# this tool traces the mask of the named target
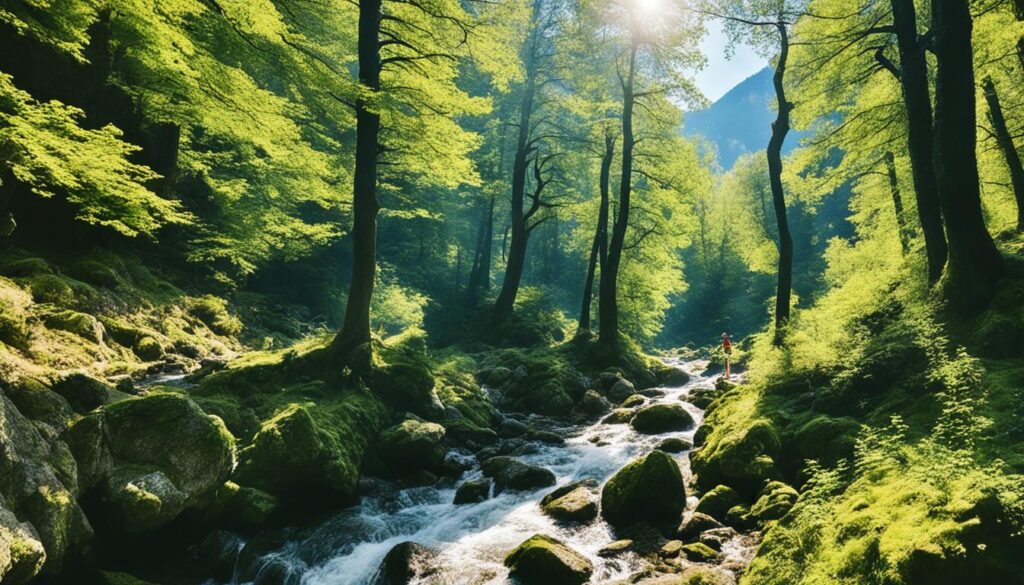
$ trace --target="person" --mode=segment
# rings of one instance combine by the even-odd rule
[[[730,369],[730,360],[732,349],[732,345],[727,333],[723,332],[722,335],[722,345],[725,358],[725,379],[729,380],[731,376]]]

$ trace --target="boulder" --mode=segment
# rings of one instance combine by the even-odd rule
[[[499,366],[488,371],[484,371],[479,374],[478,377],[482,383],[494,387],[501,386],[510,380],[512,376],[512,372],[509,368]]]
[[[622,401],[619,407],[625,409],[630,409],[635,408],[641,406],[646,403],[646,399],[643,395],[637,394],[633,394]]]
[[[618,556],[627,552],[632,548],[634,541],[630,539],[621,539],[610,543],[601,548],[597,553],[599,557],[608,558]]]
[[[655,447],[655,449],[670,453],[680,453],[693,448],[692,442],[686,440],[686,439],[673,437],[662,440]]]
[[[695,511],[712,517],[721,521],[725,521],[728,511],[735,506],[744,504],[743,498],[734,490],[728,486],[723,485],[719,485],[706,493],[701,497],[695,509]]]
[[[438,424],[424,421],[415,417],[409,417],[399,424],[382,432],[377,447],[380,457],[398,475],[406,475],[420,470],[436,468],[443,462],[445,453],[444,440],[446,432],[445,428]]]
[[[683,547],[683,542],[679,540],[671,540],[664,544],[659,551],[659,556],[663,558],[675,558],[679,556]]]
[[[697,542],[688,544],[682,546],[682,551],[686,558],[692,562],[705,563],[715,563],[721,561],[722,555],[704,543]]]
[[[604,397],[592,390],[587,390],[584,395],[579,405],[580,410],[586,414],[592,416],[598,416],[606,413],[610,411],[612,407],[611,403]]]
[[[767,484],[754,504],[750,509],[750,514],[758,521],[762,523],[780,519],[788,513],[798,499],[799,495],[795,489],[781,481],[772,481]]]
[[[490,479],[485,478],[481,479],[471,480],[462,483],[457,489],[454,497],[453,504],[458,505],[470,503],[478,503],[487,500],[490,496],[490,491],[492,483]]]
[[[111,389],[104,383],[96,379],[81,373],[75,373],[62,378],[52,386],[52,390],[65,399],[74,411],[81,414],[87,413],[109,402]]]
[[[794,436],[794,442],[801,464],[808,459],[813,459],[827,467],[833,467],[840,459],[853,457],[857,435],[862,427],[855,419],[848,417],[833,418],[825,415],[821,415],[813,418],[799,427]]]
[[[629,423],[637,432],[645,434],[659,434],[668,432],[689,430],[695,423],[691,415],[682,406],[671,404],[656,404],[638,410]]]
[[[677,531],[677,536],[681,539],[688,542],[697,540],[703,532],[722,527],[722,524],[710,515],[700,512],[695,511],[687,518],[682,522]]]
[[[105,336],[104,326],[92,315],[70,310],[62,310],[46,316],[43,321],[48,328],[65,331],[79,336],[96,344],[101,344]]]
[[[602,420],[602,424],[625,424],[629,422],[633,415],[633,411],[628,409],[617,408]]]
[[[647,455],[630,463],[616,473],[603,487],[601,497],[601,513],[608,523],[617,528],[644,521],[660,526],[667,525],[676,526],[686,505],[686,494],[682,476],[677,464],[671,456],[661,451],[653,451]]]
[[[278,498],[272,495],[252,487],[239,485],[234,482],[229,481],[222,484],[214,494],[212,503],[204,510],[216,525],[239,530],[250,531],[257,529],[268,523],[280,509]]]
[[[145,361],[155,361],[161,359],[164,355],[165,351],[161,343],[155,338],[151,336],[144,336],[134,343],[132,350],[136,356]]]
[[[498,456],[487,460],[481,465],[484,476],[492,478],[494,482],[495,494],[499,494],[506,490],[519,491],[526,491],[554,485],[556,481],[555,475],[549,470],[536,466],[528,464],[516,458],[507,456]]]
[[[701,449],[691,454],[691,464],[700,488],[707,489],[720,484],[728,484],[747,498],[754,498],[769,480],[779,479],[780,474],[775,465],[775,459],[781,451],[781,440],[773,424],[768,419],[759,419],[738,432],[707,435],[709,442]]]
[[[614,403],[620,403],[636,392],[635,386],[628,380],[623,378],[618,380],[610,387],[606,393],[607,398]]]
[[[41,434],[39,426],[27,419],[7,397],[0,393],[0,579],[4,584],[27,581],[41,571],[45,574],[58,573],[69,556],[81,553],[93,537],[93,531],[77,501],[79,489],[75,462],[65,444],[54,436],[48,439]]]
[[[197,544],[189,548],[189,560],[194,563],[201,572],[219,581],[227,582],[231,580],[238,560],[239,554],[244,544],[243,540],[237,536],[227,531],[218,529],[212,531]]]
[[[655,372],[656,381],[659,385],[671,387],[676,387],[683,386],[689,382],[690,378],[689,374],[681,368],[669,366],[658,368]]]
[[[406,585],[414,580],[428,576],[434,572],[430,565],[435,553],[429,549],[413,542],[406,541],[398,544],[391,548],[382,561],[372,582],[373,585]]]
[[[568,484],[559,488],[548,494],[541,500],[540,505],[544,512],[557,520],[573,522],[585,522],[596,518],[598,512],[597,501],[594,490],[597,486],[596,482],[588,480]]]
[[[95,512],[104,516],[112,526],[127,533],[142,532],[159,528],[178,516],[185,509],[208,503],[217,488],[224,483],[233,465],[234,440],[219,418],[207,415],[189,398],[175,394],[153,394],[146,397],[125,400],[105,407],[75,423],[63,435],[79,465],[83,491],[95,492],[101,505]]]
[[[504,563],[510,570],[510,575],[525,585],[579,585],[588,582],[593,572],[593,565],[588,559],[554,538],[537,534],[521,544],[506,557]]]
[[[40,382],[34,379],[25,379],[8,388],[4,388],[4,392],[21,414],[37,424],[42,423],[49,426],[53,431],[58,433],[64,430],[74,416],[74,412],[67,400]]]
[[[730,572],[722,568],[714,568],[698,566],[687,567],[680,576],[680,580],[677,585],[736,585],[736,577]]]

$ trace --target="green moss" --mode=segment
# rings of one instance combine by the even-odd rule
[[[682,546],[682,552],[689,561],[696,562],[716,562],[722,558],[722,555],[704,543],[698,542],[687,544]]]
[[[714,411],[709,418],[713,429],[702,448],[691,453],[691,462],[700,487],[708,489],[720,484],[730,485],[749,498],[753,498],[769,480],[780,478],[773,459],[780,454],[781,442],[777,429],[770,419],[758,416],[759,395],[754,390],[736,395],[724,401],[722,406]]]
[[[187,311],[205,324],[215,333],[228,336],[235,336],[241,333],[243,326],[242,321],[237,317],[229,313],[227,301],[212,295],[206,295],[201,297],[186,299],[185,306]]]
[[[686,494],[680,470],[672,456],[660,451],[655,451],[629,464],[617,472],[603,487],[601,497],[602,516],[613,526],[622,527],[645,521],[659,526],[670,525],[674,529],[678,524],[686,503]]]
[[[729,510],[735,506],[744,504],[744,500],[736,491],[729,487],[724,485],[719,485],[708,491],[702,496],[697,505],[695,511],[712,517],[720,521],[725,521]]]
[[[31,257],[9,259],[0,263],[0,273],[6,276],[17,278],[25,278],[48,274],[53,274],[54,271],[51,265],[45,260],[41,258]]]
[[[66,306],[71,304],[74,297],[74,293],[71,287],[67,284],[63,278],[53,274],[44,274],[34,277],[30,282],[30,288],[33,300],[39,303],[50,303],[62,306]]]
[[[750,514],[763,524],[767,522],[781,519],[792,508],[799,496],[798,491],[784,483],[778,481],[774,481],[767,484],[759,497],[750,509]]]
[[[525,584],[580,585],[587,582],[593,573],[593,566],[588,559],[554,538],[538,534],[523,542],[506,557],[504,563],[509,568],[512,576]]]
[[[95,285],[106,287],[111,289],[115,289],[123,284],[122,278],[115,269],[109,264],[96,259],[89,258],[85,258],[69,265],[66,269],[67,273],[79,280]]]
[[[69,310],[64,310],[47,315],[44,320],[47,327],[72,333],[94,343],[102,343],[105,336],[105,330],[101,323],[92,315]]]
[[[659,434],[690,429],[694,426],[694,421],[691,415],[682,406],[673,404],[657,404],[639,409],[629,423],[638,433],[649,434]]]
[[[131,349],[140,359],[147,361],[156,361],[163,357],[165,351],[159,340],[151,336],[145,336],[138,340]]]

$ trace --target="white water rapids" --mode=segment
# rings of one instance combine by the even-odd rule
[[[589,558],[594,564],[593,584],[624,578],[643,567],[642,560],[631,552],[614,558],[601,558],[596,552],[615,538],[609,526],[599,518],[583,525],[569,525],[556,522],[541,512],[539,500],[555,487],[528,492],[506,492],[480,503],[452,505],[456,483],[398,490],[388,482],[371,482],[359,504],[340,512],[264,560],[288,565],[288,585],[371,585],[382,560],[393,546],[409,540],[438,552],[430,564],[438,570],[419,583],[454,585],[493,585],[507,583],[508,570],[503,566],[504,557],[519,544],[536,533],[553,536]],[[567,439],[563,445],[534,443],[530,453],[519,456],[523,461],[550,469],[557,477],[557,486],[584,479],[595,479],[603,484],[615,472],[668,437],[691,439],[703,420],[703,411],[685,401],[692,388],[711,385],[714,381],[700,374],[707,364],[702,360],[673,364],[691,375],[685,386],[655,388],[664,394],[648,398],[648,403],[683,404],[697,423],[690,431],[651,435],[638,434],[627,424],[595,424],[554,429]],[[727,561],[746,563],[754,552],[748,539],[736,538],[725,543],[722,552]],[[687,452],[674,455],[689,484],[689,466]],[[478,466],[459,481],[480,477]],[[688,506],[691,510],[697,499],[691,496]]]

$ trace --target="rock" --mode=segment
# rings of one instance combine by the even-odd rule
[[[138,340],[131,349],[140,359],[147,361],[156,361],[160,359],[164,356],[165,350],[158,340],[151,336],[145,336]]]
[[[495,494],[499,494],[506,490],[521,491],[531,490],[554,485],[556,481],[555,475],[549,470],[528,464],[514,457],[498,456],[487,460],[482,465],[483,475],[492,478],[494,482]]]
[[[601,497],[601,513],[608,523],[617,528],[644,521],[660,526],[678,523],[686,504],[686,493],[681,473],[674,459],[663,451],[655,451],[632,462],[617,472],[603,487]]]
[[[189,549],[190,561],[201,567],[203,573],[219,581],[230,581],[244,542],[241,538],[227,531],[218,529],[212,531],[197,544]]]
[[[228,481],[221,485],[215,492],[211,502],[204,511],[211,517],[216,525],[239,530],[250,531],[257,529],[265,525],[279,510],[279,500],[273,495],[248,486],[240,486],[234,482]]]
[[[537,534],[521,544],[505,558],[504,565],[510,568],[510,575],[525,585],[580,585],[589,581],[594,567],[588,559],[552,537]]]
[[[110,398],[110,388],[102,382],[84,374],[75,373],[61,379],[53,385],[52,390],[67,400],[73,410],[78,413],[85,414],[109,402]]]
[[[698,387],[690,389],[687,399],[687,401],[701,409],[705,409],[723,392],[713,387]]]
[[[625,409],[629,409],[641,406],[647,402],[646,398],[639,394],[633,394],[622,401],[619,407]]]
[[[714,488],[703,495],[696,506],[695,511],[712,517],[724,522],[728,511],[735,506],[744,504],[743,498],[731,488],[724,485],[719,485]]]
[[[233,438],[218,417],[207,416],[191,399],[175,394],[153,394],[146,397],[130,399],[109,405],[75,423],[63,436],[79,464],[83,490],[95,490],[102,505],[93,512],[103,515],[113,527],[128,533],[157,529],[178,516],[183,510],[205,502],[226,479],[233,465]]]
[[[614,403],[620,403],[637,392],[632,382],[623,378],[615,382],[608,390],[606,394],[607,398]]]
[[[503,436],[510,437],[516,437],[521,436],[527,433],[528,427],[525,423],[510,417],[502,418],[499,428]]]
[[[434,572],[429,564],[435,555],[433,551],[416,543],[407,541],[398,544],[391,548],[382,561],[373,581],[373,585],[405,585],[415,580],[429,575]]]
[[[630,550],[634,543],[634,541],[629,539],[621,539],[610,543],[601,548],[597,553],[599,557],[608,558],[618,556]]]
[[[423,421],[415,417],[409,417],[401,423],[382,432],[377,447],[378,452],[382,459],[396,475],[403,476],[420,470],[437,468],[443,462],[445,453],[444,440],[446,432],[445,428],[439,424]]]
[[[671,540],[661,547],[658,554],[663,558],[675,558],[679,556],[683,547],[683,542],[679,540]]]
[[[755,524],[755,520],[750,514],[750,510],[745,504],[739,504],[727,510],[725,517],[725,521],[729,526],[741,529],[753,528]]]
[[[736,577],[730,572],[720,568],[715,568],[694,566],[686,568],[680,576],[680,580],[677,585],[736,585]]]
[[[565,440],[561,435],[550,431],[532,428],[528,428],[527,437],[530,440],[550,444],[564,444]]]
[[[489,371],[481,373],[481,382],[490,386],[495,387],[505,384],[512,376],[512,371],[508,368],[499,366]]]
[[[781,481],[772,481],[767,484],[754,504],[750,509],[750,514],[758,521],[762,523],[780,519],[788,513],[798,499],[799,495],[795,489]]]
[[[694,426],[694,421],[691,415],[682,406],[665,404],[656,404],[638,410],[629,423],[638,432],[645,434],[659,434],[668,432],[688,430]]]
[[[427,366],[416,361],[397,361],[374,368],[369,382],[370,386],[378,394],[396,411],[406,411],[427,419],[438,420],[444,417],[445,409],[436,392],[437,381]]]
[[[721,561],[722,555],[710,547],[700,542],[687,544],[682,546],[682,551],[687,559],[694,562],[707,563],[715,563]]]
[[[3,390],[7,396],[23,416],[37,423],[43,423],[49,426],[57,433],[63,431],[73,418],[74,412],[66,399],[35,379],[24,379],[17,384]]]
[[[833,467],[841,459],[853,457],[857,435],[862,427],[855,419],[848,417],[834,418],[822,415],[814,418],[802,425],[795,433],[794,444],[801,460],[813,459],[827,467]]]
[[[44,322],[48,328],[65,331],[79,336],[94,343],[101,344],[105,337],[105,331],[103,325],[92,315],[70,310],[63,310],[51,314],[45,317]]]
[[[557,520],[576,522],[585,522],[596,518],[598,512],[597,501],[593,490],[598,486],[595,481],[583,480],[585,481],[571,483],[556,489],[541,500],[540,505],[544,512]]]
[[[696,448],[704,445],[708,437],[712,432],[714,427],[706,421],[694,432],[693,439],[693,443]]]
[[[656,381],[659,385],[671,387],[677,387],[682,386],[689,382],[690,378],[689,374],[680,368],[669,366],[660,368],[655,372]]]
[[[580,410],[586,414],[592,416],[598,416],[606,413],[611,410],[611,403],[604,397],[592,390],[587,390],[584,395],[579,405]]]
[[[773,424],[766,419],[757,419],[741,432],[718,435],[709,437],[710,443],[691,454],[691,464],[700,487],[706,489],[721,484],[729,484],[745,497],[754,498],[769,480],[779,479],[780,474],[775,465],[775,458],[781,450],[781,441]]]
[[[693,448],[692,443],[682,438],[677,438],[673,437],[662,440],[655,447],[655,449],[670,453],[680,453]]]
[[[457,505],[471,503],[478,503],[487,500],[490,496],[490,491],[492,483],[490,479],[484,478],[483,479],[471,480],[462,483],[457,489],[454,497],[453,504]]]
[[[710,515],[700,512],[695,511],[687,518],[682,522],[677,531],[677,536],[681,539],[688,542],[696,540],[705,531],[722,527],[722,524]]]
[[[40,432],[40,426],[27,419],[7,397],[0,393],[0,575],[2,583],[25,582],[40,572],[52,575],[60,572],[68,557],[79,554],[93,538],[92,527],[77,502],[79,491],[75,462],[65,444],[53,437],[47,439]]]
[[[633,410],[619,408],[614,410],[602,420],[602,424],[625,424],[629,422],[633,415]]]

